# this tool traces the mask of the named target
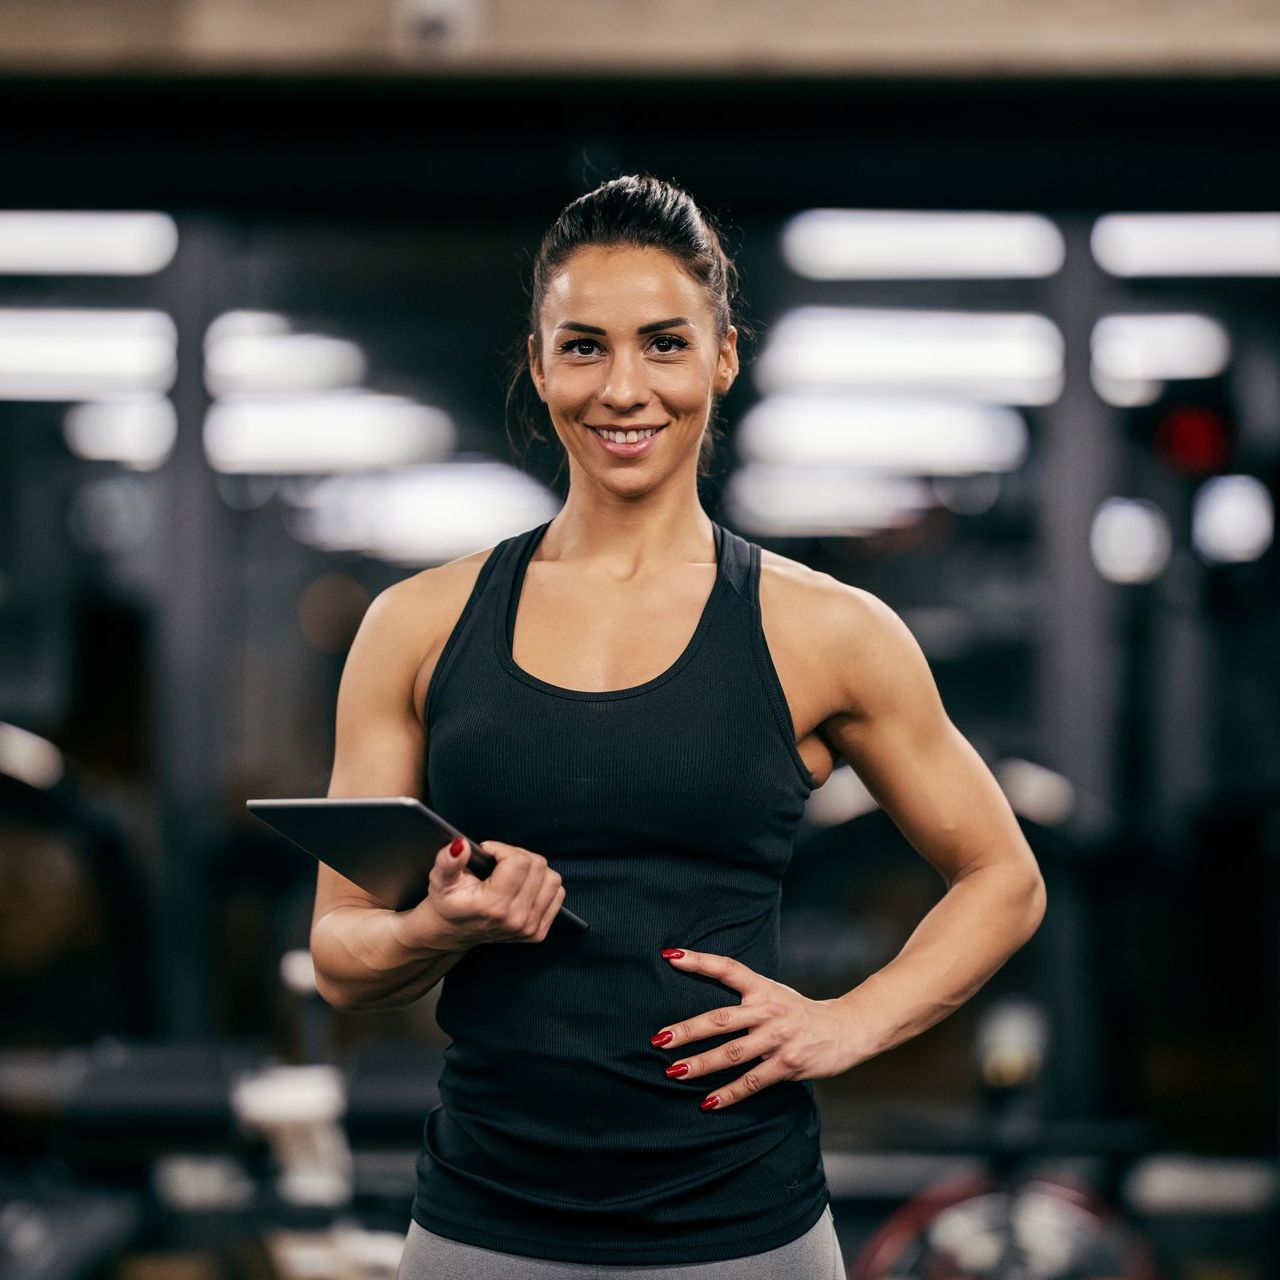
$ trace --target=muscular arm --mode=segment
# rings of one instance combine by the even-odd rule
[[[422,587],[407,580],[384,590],[368,608],[345,663],[337,701],[335,759],[328,792],[329,796],[418,795],[425,756],[425,735],[413,703],[413,682],[421,659]],[[376,1010],[412,1003],[432,988],[466,952],[451,945],[442,921],[436,945],[406,945],[400,932],[401,914],[381,906],[365,891],[324,864],[319,864],[310,942],[318,990],[327,1003],[344,1010]],[[424,859],[434,858],[436,849],[423,849]]]
[[[918,1035],[966,1002],[1037,930],[1046,909],[1046,891],[1036,860],[1002,791],[980,757],[947,716],[925,657],[905,624],[888,606],[866,591],[842,585],[825,600],[823,634],[831,638],[831,677],[838,682],[840,711],[825,723],[823,732],[910,843],[942,876],[948,889],[922,920],[896,958],[838,1001],[847,1009],[853,1065]]]

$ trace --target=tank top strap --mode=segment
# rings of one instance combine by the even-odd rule
[[[488,637],[495,624],[495,618],[501,619],[508,598],[517,562],[523,558],[536,535],[548,522],[498,541],[479,570],[463,609],[446,641],[429,682],[424,712],[424,723],[430,725],[441,693],[462,653],[477,652],[473,637]]]
[[[721,572],[735,592],[742,600],[750,604],[753,592],[752,583],[754,555],[756,548],[743,537],[716,523],[717,536],[721,549],[720,560]]]
[[[744,663],[752,684],[762,694],[769,713],[775,721],[778,736],[806,792],[814,790],[816,782],[800,754],[790,709],[764,630],[760,594],[762,554],[758,544],[728,529],[723,529],[722,573],[733,590],[726,593],[727,603],[716,620],[717,635],[707,644],[705,661],[713,661],[721,672],[727,671],[732,662]]]
[[[510,539],[493,588],[493,609],[497,615],[495,637],[500,649],[504,641],[509,646],[514,630],[515,617],[518,606],[518,594],[515,588],[516,580],[523,581],[527,565],[551,520],[548,520]]]

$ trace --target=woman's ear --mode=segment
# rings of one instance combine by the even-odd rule
[[[718,356],[715,388],[718,395],[725,395],[732,385],[739,371],[739,362],[737,352],[738,331],[735,326],[730,326],[725,336],[721,341]]]
[[[544,374],[539,346],[534,334],[530,333],[527,340],[528,359],[530,374],[539,398],[545,402],[544,387]]]

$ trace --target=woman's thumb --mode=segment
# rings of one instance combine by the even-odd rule
[[[448,845],[439,851],[436,862],[438,867],[447,877],[454,878],[461,874],[468,864],[468,843],[465,837],[458,836]]]

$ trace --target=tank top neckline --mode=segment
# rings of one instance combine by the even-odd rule
[[[551,695],[571,700],[603,701],[633,697],[656,689],[677,675],[695,656],[709,628],[716,607],[729,579],[726,572],[725,532],[718,522],[712,520],[716,565],[714,582],[692,635],[681,653],[667,669],[647,681],[621,689],[594,691],[568,689],[540,679],[517,665],[513,655],[514,626],[527,565],[551,522],[550,519],[520,537],[524,543],[517,542],[512,563],[507,575],[505,606],[494,610],[496,626],[495,641],[498,658],[508,672],[523,683]]]

